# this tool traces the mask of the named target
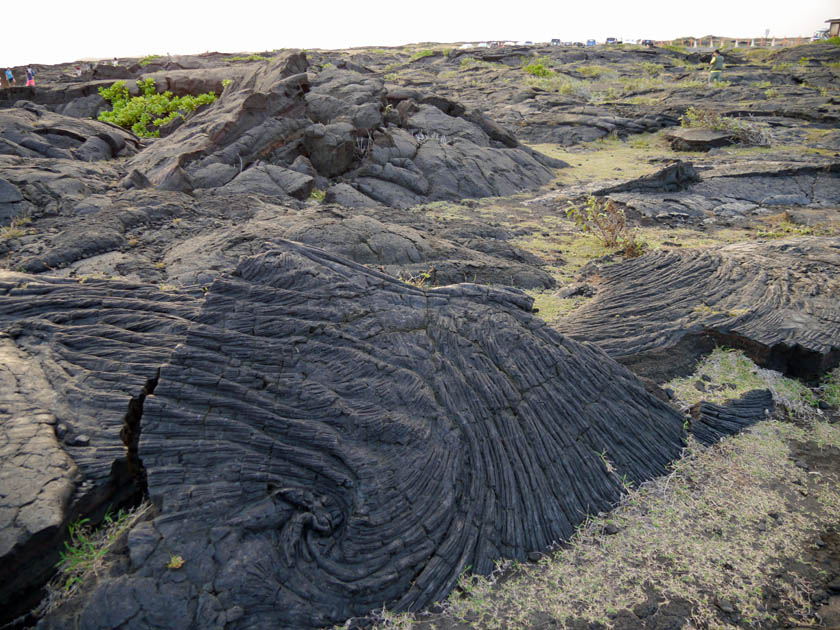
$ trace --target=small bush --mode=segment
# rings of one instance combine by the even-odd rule
[[[582,75],[591,78],[599,78],[607,73],[612,72],[607,68],[602,66],[594,65],[588,66],[582,66],[576,69]]]
[[[780,72],[784,72],[789,70],[792,68],[793,64],[785,62],[786,63],[780,63],[776,65],[772,66],[772,70],[775,71]]]
[[[426,50],[422,50],[415,53],[411,56],[410,61],[415,61],[427,57],[434,55],[434,51],[427,49]]]
[[[766,90],[765,89],[764,95],[765,93],[766,98],[770,99],[778,97],[780,93],[777,89],[771,88]]]
[[[16,217],[12,219],[9,226],[0,227],[0,241],[13,239],[15,238],[19,238],[26,235],[27,231],[21,228],[31,222],[31,217]]]
[[[808,66],[810,62],[810,58],[806,57],[802,57],[797,61],[798,65],[803,67]]]
[[[139,66],[145,66],[149,65],[157,60],[162,58],[162,55],[149,55],[143,58],[139,62]]]
[[[641,66],[643,71],[647,74],[652,77],[656,77],[660,75],[664,70],[664,66],[660,64],[649,62],[645,62],[641,64]]]
[[[544,78],[552,76],[554,74],[552,70],[544,65],[542,62],[536,62],[531,64],[530,64],[523,67],[523,71],[533,76]]]
[[[840,36],[835,36],[830,38],[826,39],[828,40],[823,40],[827,43],[834,44],[832,45],[840,46]]]
[[[313,189],[308,198],[318,203],[322,203],[325,198],[326,191],[322,190],[315,188],[317,189]]]
[[[571,204],[566,212],[568,217],[574,221],[576,225],[585,232],[595,234],[606,247],[617,247],[621,241],[626,238],[627,225],[625,215],[622,209],[618,208],[612,200],[603,202],[591,195],[587,199],[583,208]]]
[[[214,102],[217,98],[214,92],[210,92],[196,96],[188,95],[181,97],[176,97],[169,91],[159,94],[153,78],[148,78],[143,81],[138,80],[137,84],[141,91],[141,95],[132,98],[124,81],[117,81],[109,88],[99,88],[99,94],[112,105],[112,111],[99,113],[98,120],[116,124],[131,131],[141,137],[159,137],[159,127],[179,116],[183,117],[195,111],[199,106]]]

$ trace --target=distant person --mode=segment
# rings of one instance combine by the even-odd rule
[[[76,76],[79,77],[82,75],[82,70],[81,66],[76,65],[74,69],[75,73]]]
[[[118,61],[117,57],[114,57],[112,63],[112,64],[114,67],[118,66]]]
[[[15,79],[13,73],[11,69],[6,69],[5,72],[5,76],[8,83],[11,88],[15,85]]]
[[[710,67],[709,84],[721,81],[722,73],[724,66],[724,59],[719,50],[715,48],[710,61]]]
[[[25,71],[26,75],[26,86],[30,86],[35,87],[35,74],[31,67],[28,66]]]

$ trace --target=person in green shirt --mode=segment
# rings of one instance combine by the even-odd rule
[[[713,82],[718,82],[721,80],[722,72],[724,65],[724,59],[719,50],[715,49],[711,58],[710,65],[709,85]]]

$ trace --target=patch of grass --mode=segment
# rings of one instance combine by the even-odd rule
[[[31,217],[20,216],[12,218],[9,226],[0,227],[0,241],[10,240],[24,236],[29,232],[22,228],[31,222]]]
[[[675,52],[682,53],[686,53],[686,49],[681,45],[670,44],[666,44],[662,46],[662,48]]]
[[[783,72],[787,72],[793,67],[792,63],[783,62],[772,66],[772,71]]]
[[[769,239],[786,238],[792,236],[807,236],[811,235],[826,236],[832,236],[840,234],[840,226],[835,223],[826,223],[811,225],[798,224],[793,222],[791,215],[787,212],[783,212],[779,214],[762,218],[766,227],[758,228],[755,237]]]
[[[153,54],[145,57],[140,60],[139,63],[140,66],[146,66],[162,58],[162,56]]]
[[[652,77],[656,77],[660,75],[664,70],[664,65],[651,62],[644,62],[640,65],[643,72]]]
[[[77,590],[103,568],[107,555],[120,539],[136,524],[147,517],[153,509],[151,503],[144,503],[132,510],[120,510],[115,514],[109,511],[98,528],[93,528],[89,519],[84,518],[68,525],[68,539],[64,544],[64,550],[60,552],[60,560],[57,566],[57,574],[46,587],[46,596],[33,614],[41,617],[54,610],[73,595]]]
[[[416,52],[411,56],[409,60],[414,61],[427,57],[435,55],[434,50],[427,49],[421,50]]]
[[[761,89],[765,89],[770,88],[772,84],[771,83],[770,81],[755,81],[750,83],[750,87],[755,87]]]
[[[699,363],[693,376],[674,379],[664,386],[673,389],[676,398],[689,407],[703,400],[716,403],[724,403],[728,400],[739,398],[745,393],[754,389],[768,389],[772,392],[775,403],[786,409],[790,414],[801,416],[811,413],[817,401],[815,394],[799,381],[784,377],[781,373],[760,368],[756,365],[740,351],[719,347]],[[708,376],[712,383],[723,385],[718,389],[701,392],[695,388],[694,384],[702,374]]]
[[[601,624],[611,629],[617,612],[646,602],[650,587],[664,600],[684,599],[691,608],[690,627],[717,630],[731,627],[720,617],[719,604],[723,599],[733,604],[744,626],[772,625],[790,621],[776,618],[776,613],[763,607],[765,593],[772,590],[797,617],[790,622],[805,626],[810,618],[809,585],[790,577],[780,569],[800,556],[820,530],[840,519],[840,488],[829,482],[814,484],[819,506],[810,513],[796,501],[798,484],[808,484],[808,475],[790,460],[789,438],[840,440],[840,428],[822,423],[811,429],[800,429],[784,422],[762,422],[749,431],[705,449],[690,440],[683,457],[674,464],[670,474],[631,490],[615,511],[589,518],[565,547],[535,564],[500,563],[492,576],[462,575],[444,606],[447,623],[458,622],[465,628],[524,630],[534,628],[534,615],[553,621],[558,627],[581,624]],[[390,614],[384,627],[414,628],[429,627],[427,621],[415,624],[412,616]],[[608,524],[619,530],[611,536],[603,535]],[[505,580],[498,579],[505,570],[509,575]],[[759,531],[762,544],[754,544]]]
[[[245,62],[262,61],[266,61],[270,58],[260,55],[256,54],[252,54],[247,56],[233,56],[226,59],[227,61],[236,62]]]
[[[838,62],[823,62],[823,65],[828,68],[836,70],[840,70],[840,61],[836,61]]]
[[[621,78],[622,90],[624,94],[628,93],[663,89],[667,86],[665,80],[656,76],[640,76],[642,77]]]
[[[769,88],[764,91],[766,98],[771,99],[776,98],[780,96],[780,91],[774,88]]]
[[[576,69],[579,74],[586,77],[596,79],[609,74],[614,74],[615,72],[609,68],[597,65],[583,65],[585,66],[580,66]]]
[[[317,189],[313,189],[309,196],[309,199],[317,202],[322,204],[325,198],[326,190]]]
[[[534,298],[534,306],[538,311],[537,315],[548,324],[553,324],[577,308],[587,300],[587,298],[579,296],[567,298],[559,298],[556,291],[549,291],[531,290],[526,292]]]
[[[823,378],[821,389],[821,399],[833,407],[840,407],[840,368],[836,368]]]

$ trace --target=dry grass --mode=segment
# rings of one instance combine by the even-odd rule
[[[465,575],[444,606],[445,612],[433,618],[381,611],[376,628],[424,628],[531,629],[538,621],[563,627],[582,621],[613,627],[617,614],[646,602],[653,591],[663,605],[676,600],[690,605],[689,628],[721,629],[776,624],[808,625],[814,621],[809,596],[813,585],[785,570],[791,563],[800,562],[817,534],[840,520],[840,484],[834,479],[811,476],[792,462],[790,441],[815,443],[819,448],[840,447],[840,427],[823,422],[812,410],[801,385],[749,363],[740,354],[721,350],[699,365],[695,378],[703,374],[737,382],[739,390],[725,390],[732,396],[751,386],[770,386],[782,408],[805,415],[799,425],[777,420],[763,421],[746,432],[707,448],[691,441],[668,475],[630,490],[616,510],[587,519],[567,545],[534,565],[501,564],[498,573],[488,577]],[[788,618],[765,606],[768,593],[778,597]],[[692,391],[677,385],[677,395],[690,403]],[[735,612],[727,616],[720,609],[730,605]],[[808,486],[810,498],[805,502],[803,487]],[[609,525],[615,534],[604,534]]]

